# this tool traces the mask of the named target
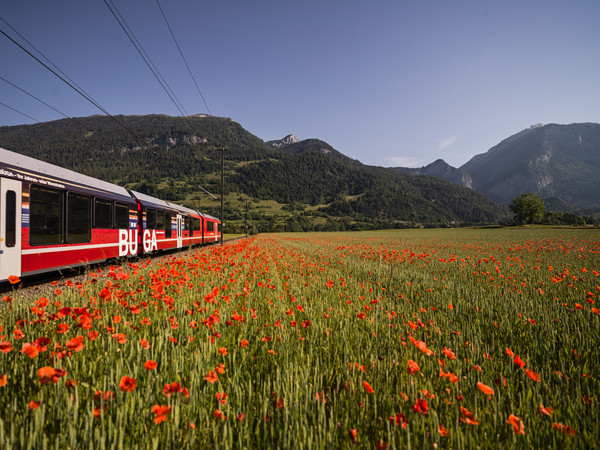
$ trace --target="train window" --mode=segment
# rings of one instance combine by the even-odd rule
[[[168,238],[172,237],[172,219],[171,214],[165,214],[165,237]]]
[[[164,215],[164,211],[156,211],[156,229],[158,230],[162,230],[165,228]]]
[[[5,201],[6,207],[5,239],[6,247],[14,247],[16,243],[16,214],[17,210],[16,199],[16,195],[15,191],[8,190],[6,193],[6,197]]]
[[[62,222],[63,196],[61,191],[46,187],[31,185],[30,190],[30,228],[29,241],[31,245],[58,244],[62,243]]]
[[[106,199],[96,198],[94,204],[95,202],[95,215],[95,228],[112,228],[112,201]]]
[[[67,194],[67,226],[66,243],[82,243],[91,241],[91,197],[86,195],[69,192]]]
[[[187,230],[189,234],[187,235],[192,236],[192,218],[188,216],[186,216],[185,219],[185,227],[184,225],[185,230]]]
[[[192,218],[192,226],[194,231],[198,231],[201,230],[200,221],[200,219],[194,218]]]
[[[115,203],[115,228],[122,229],[129,229],[129,207],[127,204],[119,203]]]
[[[207,222],[207,231],[212,232],[214,231],[214,222],[208,221]]]
[[[156,227],[156,210],[149,207],[146,211],[146,229],[155,229]]]

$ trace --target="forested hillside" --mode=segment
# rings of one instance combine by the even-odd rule
[[[482,195],[437,177],[413,176],[388,169],[368,166],[347,157],[319,139],[310,139],[273,149],[230,119],[204,116],[178,118],[160,115],[145,116],[116,116],[117,123],[109,117],[98,116],[11,127],[0,127],[0,147],[18,152],[159,197],[205,209],[214,214],[218,212],[217,205],[204,193],[204,189],[216,194],[220,193],[220,148],[226,148],[224,155],[225,162],[226,220],[235,225],[250,223],[259,230],[377,228],[436,224],[494,222],[501,218],[505,211]]]

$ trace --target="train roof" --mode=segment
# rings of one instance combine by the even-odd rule
[[[103,191],[109,194],[114,194],[131,199],[131,196],[125,188],[111,183],[64,168],[27,156],[4,149],[0,147],[0,167],[4,167],[6,171],[12,171],[16,172],[21,175],[15,178],[33,182],[41,182],[41,184],[48,184],[52,186],[48,181],[73,186],[87,190],[96,190]],[[7,176],[6,172],[3,175]]]
[[[131,191],[132,195],[146,206],[150,206],[156,208],[170,209],[184,213],[198,215],[198,216],[206,218],[220,222],[219,219],[209,215],[184,206],[165,201],[161,199],[145,194],[135,191]]]
[[[152,207],[173,210],[184,213],[197,215],[201,216],[204,215],[199,212],[187,207],[169,202],[163,200],[152,196],[135,191],[131,191],[132,195],[146,206],[150,206]]]

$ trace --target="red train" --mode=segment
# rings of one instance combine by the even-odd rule
[[[137,192],[91,177],[0,148],[0,282],[8,280],[9,276],[25,276],[105,261],[112,258],[137,256],[157,251],[175,249],[217,241],[221,238],[221,225],[218,219],[194,210]]]

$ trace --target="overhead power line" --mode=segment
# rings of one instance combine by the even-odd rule
[[[38,120],[16,109],[12,107],[1,102],[0,101],[0,105],[1,105],[26,117],[32,120],[37,123],[41,123]]]
[[[190,75],[205,106],[210,116],[213,116],[204,97],[193,74],[183,53],[174,34],[172,29],[160,4],[158,0],[156,0],[158,6],[164,19],[167,26],[183,60]]]
[[[151,59],[138,40],[129,26],[112,1],[113,0],[104,0],[106,5],[113,15],[133,45],[161,86],[171,100],[182,116],[187,120],[189,125],[193,128],[191,123],[187,117],[189,115],[160,72],[154,64]]]
[[[145,142],[131,130],[119,121],[101,106],[97,102],[84,92],[66,79],[42,61],[9,35],[5,31],[0,29],[0,33],[2,34],[40,64],[66,84],[72,89],[104,113],[120,126],[129,132],[133,136],[144,146]],[[5,20],[0,18],[4,23],[8,24]],[[15,29],[9,25],[10,29]],[[19,36],[21,36],[18,32]]]
[[[41,103],[57,112],[66,118],[71,119],[69,116],[57,109],[47,103],[35,96],[23,89],[11,82],[0,76],[0,79],[10,85]]]
[[[76,87],[88,97],[94,100],[95,103],[99,103],[97,101],[74,81],[59,68],[47,57],[32,43],[28,40],[13,27],[4,19],[0,16],[0,20],[5,23],[8,27],[34,50],[39,55],[50,65],[66,79],[72,84]]]

